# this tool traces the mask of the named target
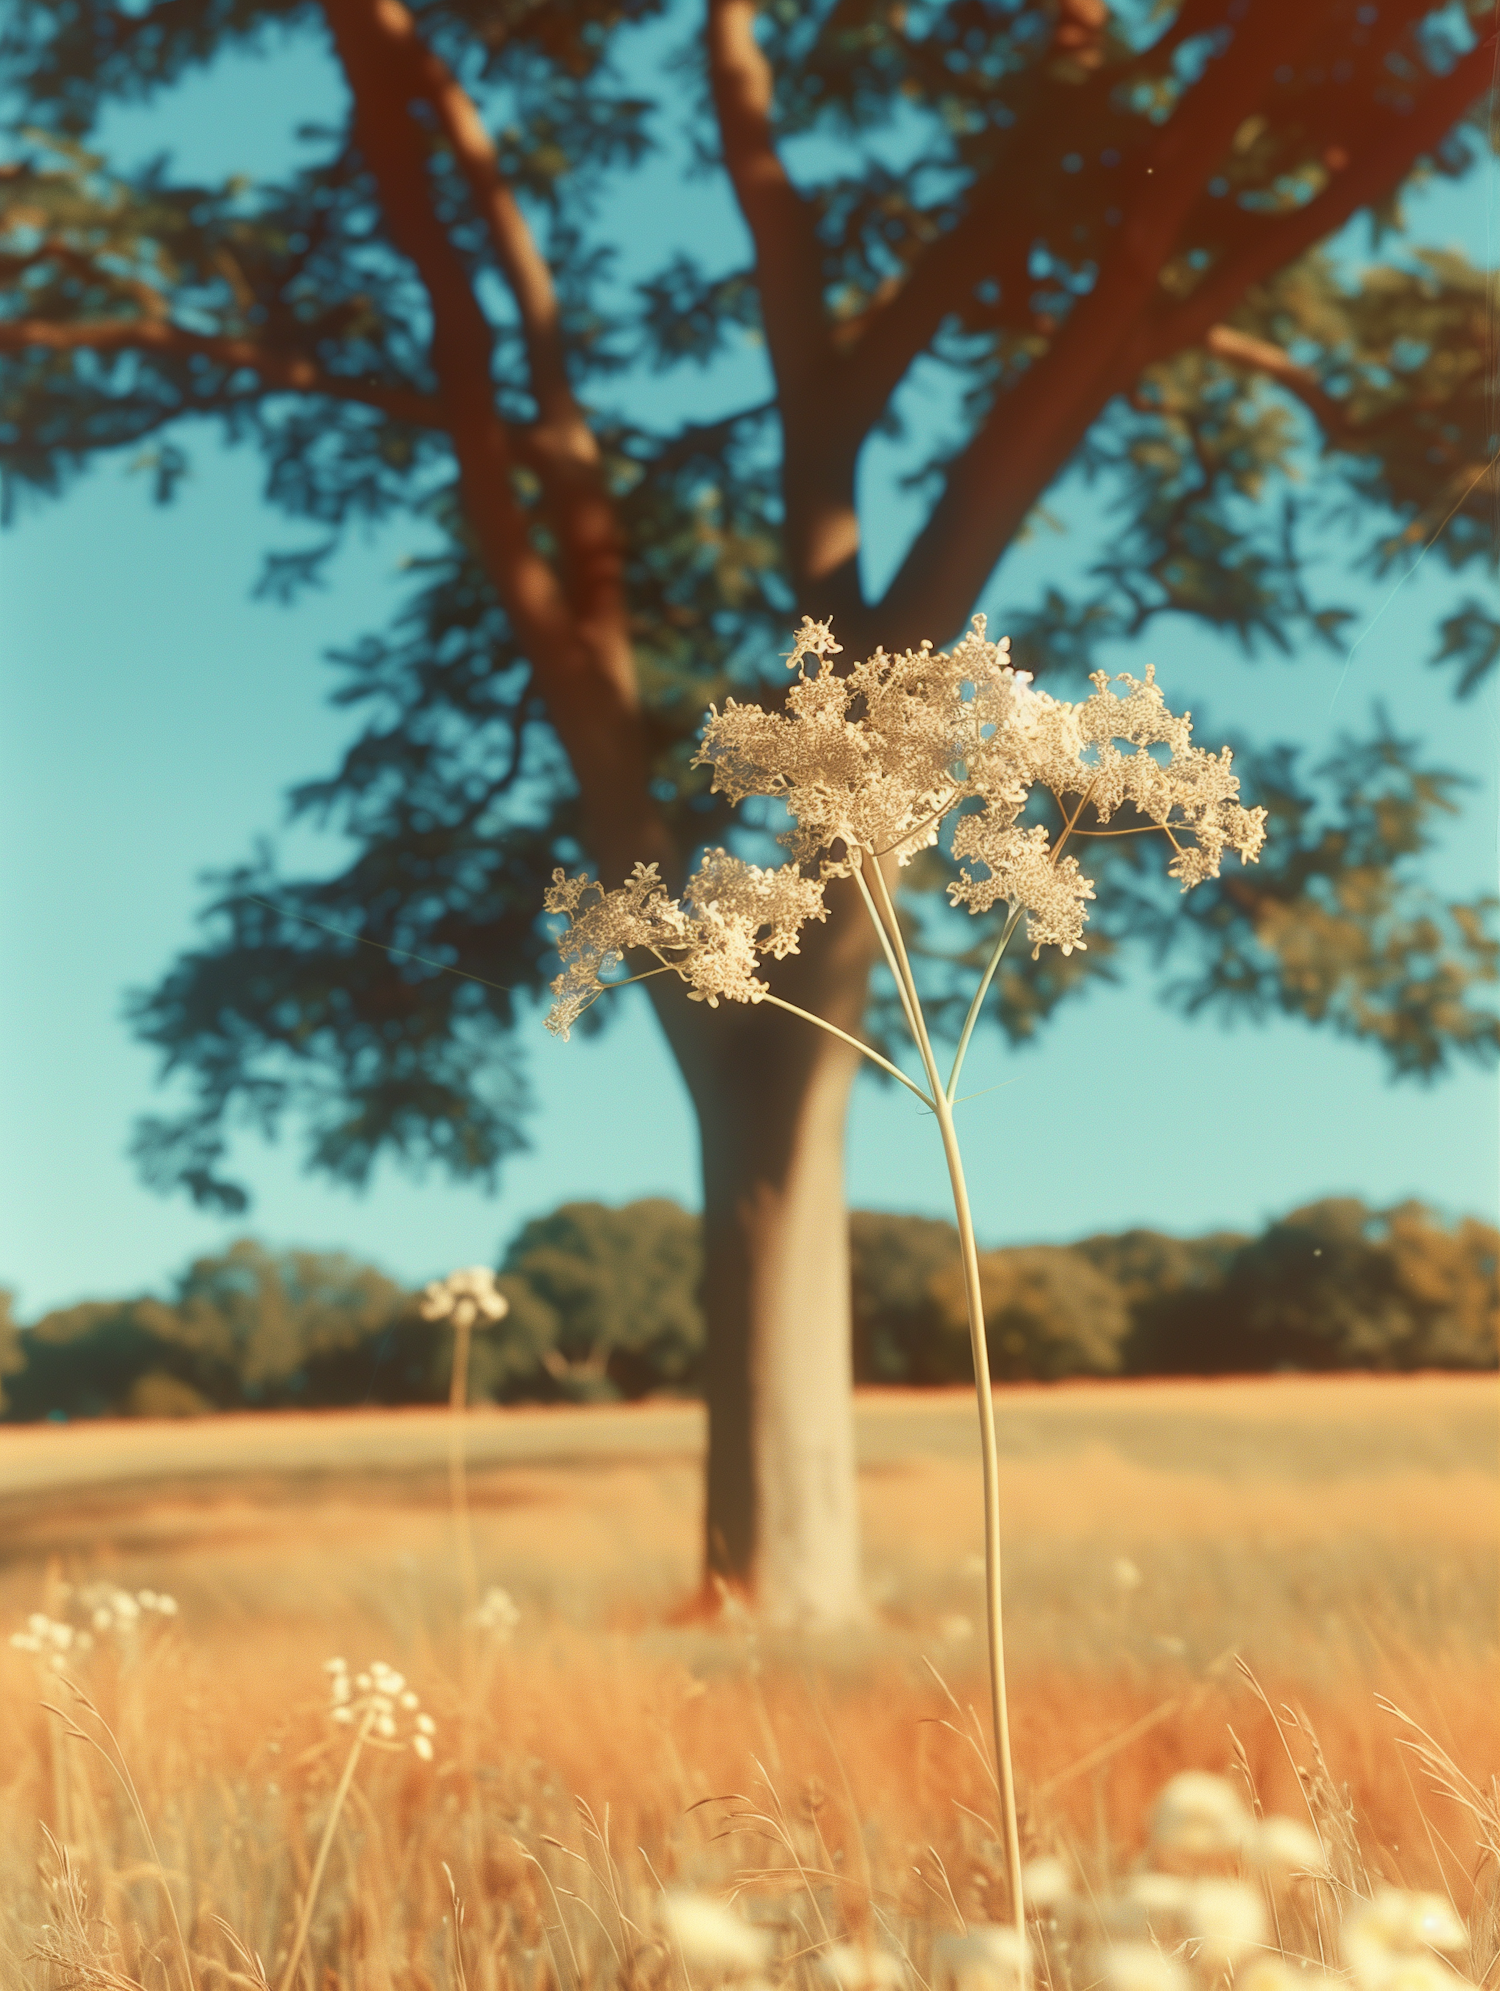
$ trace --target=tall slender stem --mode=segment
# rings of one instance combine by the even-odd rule
[[[858,1051],[897,1080],[911,1092],[927,1107],[935,1110],[935,1101],[892,1062],[855,1037],[813,1013],[768,992],[760,999],[784,1010],[835,1036]]]
[[[912,997],[908,989],[897,955],[873,900],[861,865],[854,868],[853,875],[864,900],[868,914],[877,933],[898,993],[910,1032],[915,1043],[920,1041],[920,1034]],[[878,872],[880,858],[872,851],[869,856],[873,868]]]
[[[467,1404],[467,1384],[473,1320],[466,1301],[460,1299],[454,1313],[454,1348],[450,1386],[449,1446],[449,1490],[459,1560],[465,1622],[471,1621],[478,1605],[477,1573],[467,1499],[465,1424]]]
[[[971,1038],[981,1012],[982,1005],[1006,947],[1025,909],[1017,907],[1006,920],[966,1015],[946,1090],[946,1096],[950,1104],[954,1101],[959,1077]]]
[[[332,1799],[328,1817],[315,1859],[287,1961],[279,1981],[278,1991],[290,1991],[309,1931],[311,1920],[339,1819],[363,1748],[373,1726],[375,1711],[373,1706],[366,1710]]]
[[[934,1109],[942,1139],[959,1233],[980,1429],[985,1527],[985,1588],[993,1739],[1013,1914],[1020,1954],[1026,1955],[1026,1924],[1004,1657],[998,1453],[978,1257],[971,1211],[950,1098],[939,1077],[914,978],[891,898],[877,865],[874,870],[874,890],[916,1020],[918,1045],[934,1098]]]

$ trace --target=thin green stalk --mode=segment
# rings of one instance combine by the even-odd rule
[[[863,898],[871,921],[875,928],[896,986],[910,1032],[915,1043],[920,1037],[917,1015],[895,952],[878,914],[868,886],[864,879],[862,865],[854,869],[853,875]],[[873,851],[870,855],[873,868],[878,872],[879,858]]]
[[[471,1622],[478,1605],[477,1573],[467,1499],[465,1440],[465,1420],[467,1404],[467,1381],[473,1322],[461,1299],[454,1313],[455,1342],[450,1386],[449,1465],[450,1500],[459,1556],[465,1624]]]
[[[774,995],[767,993],[761,999],[798,1017],[837,1037],[860,1052],[896,1079],[930,1109],[934,1109],[934,1100],[894,1064],[860,1040],[813,1013]]]
[[[934,1097],[934,1109],[944,1147],[959,1232],[980,1428],[985,1520],[985,1583],[993,1737],[1014,1922],[1022,1955],[1026,1949],[1026,1925],[1004,1658],[997,1442],[977,1248],[961,1155],[950,1099],[941,1085],[914,978],[889,893],[877,867],[874,887],[918,1024],[918,1046]]]
[[[1003,927],[966,1015],[946,1090],[946,1096],[950,1104],[954,1102],[957,1085],[970,1040],[980,1015],[982,1005],[1007,944],[1022,916],[1024,909],[1017,907],[1010,915]]]
[[[333,1798],[329,1814],[315,1859],[287,1961],[278,1985],[278,1991],[290,1991],[305,1945],[322,1880],[343,1806],[347,1798],[357,1764],[374,1722],[375,1712],[373,1706],[367,1710],[354,1740]]]

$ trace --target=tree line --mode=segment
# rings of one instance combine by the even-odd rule
[[[1147,1229],[987,1251],[981,1262],[993,1377],[999,1382],[1058,1381],[1069,1377],[1494,1368],[1500,1343],[1500,1230],[1469,1216],[1449,1225],[1415,1201],[1378,1211],[1353,1198],[1329,1198],[1290,1212],[1255,1235],[1221,1231],[1186,1239]],[[274,1250],[248,1238],[190,1264],[170,1296],[85,1302],[20,1326],[0,1294],[0,1414],[6,1421],[438,1402],[447,1398],[450,1335],[419,1317],[416,1294],[347,1255]],[[511,1313],[476,1343],[470,1375],[475,1398],[497,1402],[626,1400],[700,1391],[704,1343],[701,1222],[674,1202],[650,1198],[617,1208],[577,1201],[524,1225],[506,1252],[500,1273]],[[854,1372],[863,1384],[938,1386],[972,1379],[954,1228],[938,1219],[858,1210],[850,1222]]]

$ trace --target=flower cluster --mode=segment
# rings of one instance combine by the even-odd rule
[[[336,1656],[325,1663],[330,1685],[330,1717],[342,1726],[357,1726],[362,1737],[391,1748],[409,1746],[422,1761],[433,1760],[436,1723],[421,1709],[419,1697],[408,1685],[403,1675],[383,1662],[373,1661],[365,1671],[352,1675],[345,1659]]]
[[[473,1623],[498,1643],[508,1641],[513,1635],[520,1622],[521,1612],[508,1591],[499,1586],[492,1586],[487,1589],[483,1598],[473,1614]]]
[[[956,815],[951,848],[962,875],[948,887],[953,901],[979,914],[1002,902],[1025,920],[1034,955],[1044,944],[1080,950],[1092,883],[1063,846],[1087,808],[1100,826],[1128,808],[1171,842],[1169,872],[1185,890],[1217,875],[1226,850],[1254,862],[1264,841],[1265,810],[1242,808],[1228,750],[1216,754],[1192,746],[1190,717],[1171,714],[1149,668],[1144,680],[1095,674],[1093,695],[1075,704],[1036,690],[978,618],[950,653],[926,644],[893,657],[883,651],[841,673],[830,624],[805,620],[788,661],[797,674],[781,712],[732,700],[709,713],[697,759],[733,804],[755,795],[782,803],[792,823],[781,839],[791,862],[772,870],[712,850],[676,900],[653,867],[638,865],[626,885],[609,892],[592,879],[555,873],[546,909],[567,919],[549,1027],[563,1036],[633,950],[645,950],[681,977],[694,1000],[757,1002],[769,991],[757,975],[758,957],[793,954],[804,922],[827,917],[822,893],[827,880],[891,855],[903,864],[938,841],[943,822]],[[1042,824],[1020,820],[1037,790],[1050,792],[1064,820],[1056,840]]]
[[[9,1642],[13,1649],[36,1656],[53,1671],[63,1672],[70,1656],[90,1649],[94,1641],[86,1631],[80,1631],[67,1622],[49,1618],[45,1613],[30,1614],[24,1628],[11,1634]]]
[[[53,1671],[63,1671],[66,1665],[94,1648],[97,1637],[111,1637],[122,1644],[131,1643],[148,1623],[173,1620],[179,1613],[175,1598],[148,1588],[130,1592],[101,1581],[79,1587],[64,1585],[60,1592],[60,1608],[70,1616],[55,1619],[42,1612],[31,1613],[24,1627],[10,1636],[11,1648],[38,1657]]]
[[[421,1317],[432,1322],[451,1318],[457,1327],[471,1327],[479,1318],[493,1323],[507,1316],[510,1304],[497,1286],[495,1275],[488,1267],[476,1266],[455,1271],[443,1280],[431,1282],[425,1287],[420,1307]]]
[[[803,878],[795,867],[761,868],[718,849],[710,849],[688,881],[680,901],[670,897],[655,865],[637,865],[626,885],[609,892],[588,876],[570,879],[559,869],[545,898],[546,911],[565,917],[569,924],[557,943],[564,971],[552,984],[553,1004],[547,1027],[566,1040],[572,1025],[608,983],[630,950],[646,950],[685,982],[690,998],[716,1007],[720,999],[756,1003],[769,991],[755,973],[760,954],[780,959],[797,951],[801,925],[827,917],[820,880]]]

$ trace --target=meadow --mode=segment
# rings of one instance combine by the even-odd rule
[[[734,1610],[710,1626],[695,1611],[703,1419],[695,1403],[476,1412],[468,1419],[469,1497],[480,1586],[510,1598],[466,1627],[446,1477],[447,1414],[426,1409],[15,1428],[0,1443],[0,1637],[38,1613],[84,1626],[116,1591],[174,1602],[97,1625],[91,1649],[59,1655],[84,1704],[42,1654],[0,1645],[0,1965],[13,1985],[276,1985],[351,1738],[330,1716],[330,1658],[398,1667],[432,1734],[431,1760],[411,1747],[413,1714],[364,1751],[340,1812],[297,1980],[308,1986],[533,1988],[732,1974],[661,1937],[660,1904],[682,1887],[735,1896],[788,1975],[871,1983],[875,1951],[928,1982],[939,1930],[1003,1917],[1003,1873],[985,1757],[969,1707],[983,1707],[982,1540],[973,1396],[941,1392],[862,1392],[857,1410],[870,1623],[817,1641],[765,1634]],[[1008,1638],[1027,1857],[1063,1859],[1080,1897],[1108,1898],[1140,1861],[1153,1796],[1184,1767],[1228,1774],[1247,1801],[1318,1824],[1334,1876],[1274,1902],[1279,1948],[1316,1957],[1327,1934],[1319,1890],[1368,1895],[1384,1883],[1439,1891],[1472,1923],[1471,1982],[1494,1978],[1495,1768],[1500,1759],[1500,1403],[1493,1378],[1425,1375],[1079,1384],[999,1392]],[[1053,1979],[1094,1981],[1059,1908],[1043,1956]],[[1437,1790],[1447,1773],[1386,1702],[1419,1724],[1473,1786]]]

